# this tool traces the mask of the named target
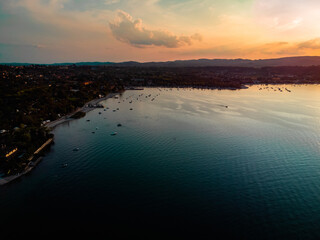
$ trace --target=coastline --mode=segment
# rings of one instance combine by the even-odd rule
[[[101,98],[95,99],[92,100],[86,103],[85,104],[83,107],[78,109],[73,112],[66,115],[58,119],[51,122],[45,124],[44,126],[52,130],[57,126],[65,122],[67,122],[75,119],[70,117],[80,111],[87,113],[97,108],[93,107],[87,107],[89,104],[94,105],[95,105],[103,101],[113,97],[116,95],[120,94],[118,93],[110,93],[106,96]]]
[[[10,175],[5,177],[0,177],[0,186],[5,185],[25,175],[35,168],[38,164],[43,158],[43,156],[39,156],[35,161],[32,161],[34,157],[34,156],[38,155],[41,151],[53,143],[53,138],[49,138],[41,147],[39,147],[29,159],[29,162],[25,169],[20,173],[14,175]],[[87,113],[97,108],[93,107],[88,107],[89,104],[94,105],[96,105],[102,101],[107,100],[105,99],[111,98],[119,94],[120,93],[109,93],[107,96],[89,101],[83,107],[56,120],[48,123],[43,126],[49,128],[51,132],[55,127],[65,122],[67,122],[75,119],[70,117],[79,111],[81,111]]]
[[[41,156],[34,161],[30,161],[27,167],[20,173],[13,175],[8,176],[3,178],[0,178],[0,186],[3,185],[4,185],[13,181],[28,173],[34,168],[38,165],[37,164],[44,158]]]
[[[39,148],[35,151],[33,155],[28,159],[29,161],[28,165],[25,168],[22,172],[14,175],[10,175],[2,178],[0,178],[0,186],[3,185],[4,185],[13,181],[28,173],[34,168],[35,168],[42,159],[44,157],[40,156],[34,161],[33,160],[34,157],[38,155],[41,151],[52,144],[53,140],[53,138],[50,138]]]

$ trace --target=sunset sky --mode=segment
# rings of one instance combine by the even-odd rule
[[[114,62],[129,61],[163,61],[180,59],[219,58],[248,58],[252,59],[267,58],[274,58],[287,56],[320,55],[320,0],[314,0],[136,0],[4,0],[0,0],[0,62],[21,62],[44,63],[92,61],[110,61]]]

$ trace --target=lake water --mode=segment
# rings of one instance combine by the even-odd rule
[[[59,126],[54,130],[55,143],[39,165],[27,176],[0,188],[1,224],[2,229],[16,228],[39,231],[43,230],[47,233],[66,230],[73,233],[90,232],[104,232],[106,236],[138,234],[142,238],[152,239],[162,236],[183,236],[194,234],[200,238],[212,238],[218,234],[232,235],[236,238],[259,239],[320,239],[320,85],[297,86],[254,86],[239,91],[223,90],[166,89],[148,88],[142,91],[127,91],[117,99],[113,98],[102,102],[107,110],[95,109],[82,118]],[[117,135],[110,135],[116,131]]]

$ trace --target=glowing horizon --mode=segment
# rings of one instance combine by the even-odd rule
[[[294,56],[320,56],[320,27],[313,23],[320,21],[320,2],[315,0],[293,0],[289,1],[265,0],[210,0],[132,0],[128,1],[120,0],[5,0],[0,2],[0,62],[23,62],[44,63],[67,62],[106,61],[116,62],[129,61],[146,62],[209,58],[231,58],[258,59]]]

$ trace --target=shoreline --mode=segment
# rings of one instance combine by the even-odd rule
[[[33,168],[35,168],[38,164],[43,158],[43,156],[39,156],[34,162],[33,160],[35,156],[36,156],[43,150],[49,146],[53,143],[53,138],[50,138],[39,148],[35,151],[33,155],[28,159],[29,161],[29,162],[22,172],[18,173],[14,175],[10,175],[2,178],[0,178],[0,186],[11,182],[30,172]]]
[[[87,107],[89,104],[94,105],[95,105],[103,101],[113,97],[119,94],[120,93],[110,93],[106,96],[101,98],[95,99],[92,100],[86,103],[85,104],[83,107],[78,109],[73,112],[66,115],[58,119],[51,122],[45,124],[44,127],[46,127],[52,130],[57,126],[63,123],[73,120],[75,120],[75,118],[71,118],[71,116],[80,111],[87,113],[97,108],[93,107]]]
[[[30,161],[27,167],[20,173],[13,175],[8,176],[3,178],[0,178],[0,186],[2,186],[11,182],[17,179],[18,179],[24,175],[25,175],[30,172],[33,168],[35,168],[38,164],[43,158],[42,156],[38,158],[37,157],[36,161]]]
[[[37,155],[44,149],[53,143],[53,138],[49,138],[43,145],[39,147],[29,159],[29,162],[25,169],[20,173],[3,177],[0,177],[0,187],[20,178],[33,170],[43,158],[43,156],[39,156],[35,161],[32,161],[35,156]],[[107,96],[89,101],[81,108],[77,109],[77,110],[62,117],[54,121],[48,123],[43,126],[46,127],[51,130],[50,131],[54,130],[55,127],[61,124],[75,119],[70,117],[80,111],[87,113],[97,108],[95,107],[88,107],[89,104],[94,105],[96,105],[102,101],[106,100],[115,96],[119,94],[120,93],[109,93]]]

